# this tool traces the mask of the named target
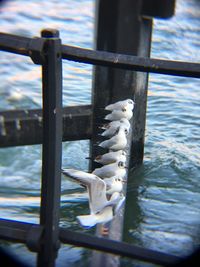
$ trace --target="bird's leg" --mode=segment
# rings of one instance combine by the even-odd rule
[[[109,227],[108,227],[103,224],[101,226],[100,232],[102,236],[108,236],[109,234]]]

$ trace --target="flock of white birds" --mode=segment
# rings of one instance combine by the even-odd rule
[[[87,188],[89,196],[89,202],[90,214],[77,216],[77,218],[81,226],[88,228],[92,227],[99,223],[106,223],[112,220],[115,215],[119,210],[125,198],[122,192],[126,174],[126,160],[127,156],[125,150],[127,143],[127,138],[130,128],[129,120],[132,118],[134,105],[134,101],[128,98],[127,100],[119,101],[113,104],[106,106],[105,109],[111,113],[105,116],[105,120],[110,122],[99,127],[104,131],[100,134],[108,139],[98,144],[98,146],[108,149],[110,151],[105,154],[97,156],[94,160],[103,165],[101,168],[96,168],[91,174],[83,171],[68,168],[62,169],[62,173]]]

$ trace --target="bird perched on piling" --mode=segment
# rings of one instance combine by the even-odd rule
[[[114,136],[107,140],[103,141],[98,144],[98,146],[109,149],[115,151],[119,150],[123,150],[126,146],[127,144],[127,140],[126,135],[128,134],[128,130],[124,127],[120,126],[117,131],[117,132]]]
[[[117,150],[119,151],[113,151],[106,153],[102,155],[98,155],[94,160],[96,162],[104,165],[107,164],[113,163],[117,161],[121,161],[125,163],[126,162],[126,158],[127,154],[126,152],[122,150]]]
[[[127,107],[128,108],[116,109],[118,110],[113,110],[112,113],[109,114],[105,116],[105,118],[106,120],[115,121],[119,120],[123,118],[127,118],[125,119],[130,120],[132,118],[133,114],[132,110],[131,109]]]
[[[124,177],[126,173],[126,167],[124,162],[120,161],[118,162],[117,162],[105,165],[99,168],[96,168],[92,173],[98,176],[99,177],[103,178],[115,176],[116,177],[124,178]]]
[[[105,111],[106,110],[112,111],[111,114],[106,115],[105,118],[106,120],[115,121],[119,120],[123,118],[127,118],[125,119],[129,120],[131,119],[133,114],[132,111],[134,108],[134,104],[135,104],[133,100],[129,99],[121,101],[119,101],[113,104],[111,104],[105,107]]]
[[[118,121],[112,121],[106,124],[104,124],[99,128],[106,130],[102,133],[100,134],[103,136],[111,136],[115,134],[116,134],[116,132],[120,126],[125,126],[128,132],[129,132],[130,127],[130,123],[129,122],[126,118],[123,118]]]
[[[124,108],[129,108],[127,109],[133,110],[134,106],[134,104],[135,104],[133,100],[129,99],[127,99],[125,100],[116,102],[116,103],[108,105],[105,108],[105,110],[109,110],[111,111],[116,110],[120,110]]]

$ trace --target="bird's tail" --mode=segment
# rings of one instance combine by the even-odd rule
[[[90,228],[96,225],[97,223],[96,215],[95,214],[91,214],[89,215],[83,215],[77,216],[77,219],[79,223],[80,223],[82,227],[86,228]]]

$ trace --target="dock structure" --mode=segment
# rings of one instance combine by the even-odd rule
[[[96,2],[95,33],[96,50],[112,52],[125,55],[129,55],[147,58],[150,57],[152,26],[152,17],[169,17],[173,15],[174,9],[174,1],[166,1],[166,3],[159,3],[156,1],[159,8],[155,9],[155,1],[142,1],[138,0],[134,1],[130,0],[117,1],[113,0],[109,1],[99,0]],[[106,113],[102,108],[111,103],[125,99],[130,99],[134,100],[136,104],[133,111],[133,118],[131,121],[131,132],[128,136],[128,142],[126,150],[128,156],[127,157],[126,165],[130,168],[135,168],[142,163],[144,151],[144,142],[146,115],[147,96],[148,84],[148,73],[144,72],[137,72],[126,69],[109,68],[104,66],[95,66],[94,71],[92,96],[93,108],[92,117],[93,133],[90,145],[91,158],[95,158],[96,156],[105,152],[106,150],[93,145],[101,141],[100,131],[98,126],[105,122],[103,119]],[[120,211],[115,217],[110,224],[106,224],[109,230],[109,234],[108,238],[120,241],[122,238],[124,219],[124,208],[122,207]],[[97,252],[93,252],[93,261],[98,266],[119,266],[119,257],[115,257]],[[97,236],[101,236],[102,225],[98,225],[96,232]],[[92,171],[98,164],[92,161],[91,167]],[[124,193],[126,196],[126,185],[124,185]],[[127,214],[130,219],[134,216]],[[126,181],[129,178],[127,172]]]
[[[114,219],[109,226],[109,238],[101,237],[98,227],[96,236],[79,232],[75,232],[59,227],[59,214],[60,200],[62,141],[90,139],[90,153],[93,160],[96,155],[106,152],[93,144],[99,141],[99,131],[97,126],[102,123],[105,115],[104,106],[122,99],[132,98],[136,103],[133,119],[131,123],[132,132],[129,136],[127,149],[130,155],[129,168],[135,168],[142,163],[144,146],[148,77],[149,72],[172,75],[200,78],[200,64],[196,63],[179,62],[155,59],[150,58],[150,53],[152,22],[153,17],[167,18],[173,15],[175,2],[171,0],[160,1],[156,0],[143,1],[139,0],[134,1],[128,0],[97,0],[96,5],[96,50],[89,50],[61,44],[58,30],[47,29],[43,30],[41,37],[33,38],[23,37],[4,33],[0,33],[0,50],[24,56],[30,57],[34,64],[41,65],[42,71],[43,106],[42,110],[24,110],[0,111],[0,147],[42,144],[42,178],[40,220],[40,224],[34,224],[0,218],[0,238],[7,241],[24,243],[29,249],[37,254],[37,266],[54,267],[60,243],[70,244],[87,248],[101,252],[92,254],[91,261],[95,261],[95,266],[120,266],[120,256],[168,266],[182,260],[178,257],[164,253],[132,245],[122,241],[124,211],[122,210],[120,218]],[[70,60],[94,65],[92,100],[91,105],[71,107],[62,107],[62,60]],[[90,169],[94,169],[97,165],[91,160]]]

